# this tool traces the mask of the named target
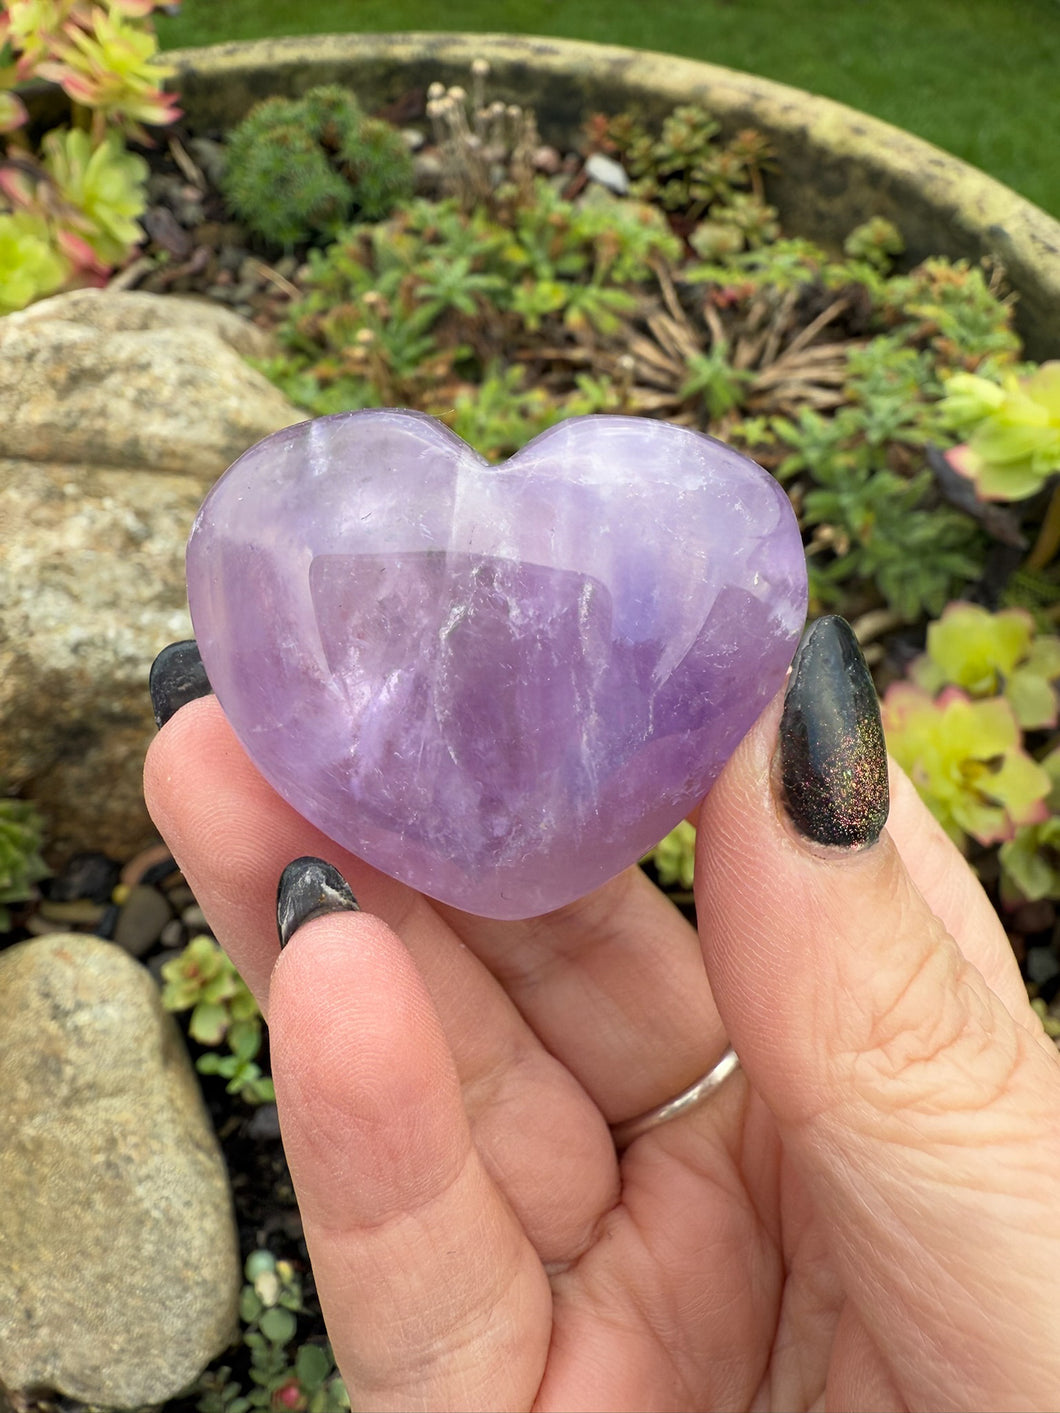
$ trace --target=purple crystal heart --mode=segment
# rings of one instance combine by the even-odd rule
[[[409,411],[369,410],[326,417],[278,431],[247,451],[211,489],[194,524],[186,556],[190,613],[207,673],[229,721],[259,770],[299,812],[350,851],[437,899],[484,916],[515,919],[547,911],[583,895],[636,860],[700,800],[743,735],[781,684],[807,609],[805,564],[796,519],[780,485],[755,463],[710,437],[663,422],[620,416],[587,416],[558,423],[501,466],[490,465],[435,419]]]

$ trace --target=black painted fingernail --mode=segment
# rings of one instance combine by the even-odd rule
[[[285,946],[297,929],[312,919],[342,910],[359,911],[359,906],[345,879],[335,867],[316,857],[304,856],[287,865],[280,877],[277,893],[277,923],[281,947]]]
[[[816,843],[857,849],[876,842],[886,822],[889,804],[886,748],[875,687],[854,633],[843,618],[829,615],[814,622],[805,634],[794,659],[779,730],[779,749],[783,798],[789,816],[799,832]]]
[[[161,728],[180,708],[191,701],[209,694],[212,690],[196,642],[192,639],[170,644],[159,653],[151,667],[149,678],[149,688],[157,727]]]

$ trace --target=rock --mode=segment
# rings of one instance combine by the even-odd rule
[[[120,870],[118,863],[99,851],[89,851],[74,855],[67,862],[62,872],[48,881],[46,888],[48,898],[57,902],[66,902],[83,899],[88,899],[101,904],[108,902],[115,886],[119,880]]]
[[[585,172],[591,181],[595,182],[618,195],[624,195],[628,193],[630,185],[629,177],[625,170],[618,162],[602,153],[592,153],[585,162]]]
[[[151,661],[163,645],[189,636],[183,562],[186,537],[205,490],[237,455],[269,432],[305,417],[242,359],[269,351],[265,335],[235,314],[201,301],[128,292],[82,290],[41,302],[0,321],[0,524],[5,528],[0,585],[0,788],[30,792],[46,816],[49,860],[54,866],[79,849],[99,849],[125,859],[156,838],[141,798],[142,760],[154,730],[146,682]]]
[[[531,164],[535,170],[551,176],[556,174],[561,170],[562,159],[556,148],[548,145],[541,145],[534,150],[531,159]]]
[[[61,935],[19,944],[0,953],[0,982],[6,1014],[0,1038],[0,1187],[0,1380],[12,1391],[42,1386],[94,1404],[122,1408],[163,1401],[177,1394],[229,1343],[235,1329],[241,1270],[225,1167],[180,1035],[146,970],[114,945],[80,935]]]
[[[46,899],[40,903],[38,912],[48,921],[65,924],[65,930],[77,929],[91,931],[95,929],[103,918],[105,904],[82,898],[65,902],[53,901]]]
[[[158,940],[166,923],[172,919],[173,915],[168,901],[158,889],[142,884],[138,884],[131,888],[121,909],[113,937],[114,942],[135,957],[140,957]]]
[[[277,389],[243,360],[248,356],[263,356],[270,346],[263,333],[231,313],[206,302],[127,291],[113,292],[87,289],[45,300],[0,321],[0,457],[104,467],[145,468],[213,478],[260,436],[303,418]]]

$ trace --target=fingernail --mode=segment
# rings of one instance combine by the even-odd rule
[[[191,701],[209,694],[212,689],[206,674],[196,642],[192,639],[170,644],[159,653],[152,665],[149,676],[149,688],[156,724],[159,729],[183,706]]]
[[[277,923],[281,948],[286,945],[296,930],[309,920],[341,910],[358,911],[359,907],[346,881],[336,868],[318,857],[304,856],[288,864],[280,876],[277,893]]]
[[[779,730],[779,748],[783,801],[794,827],[812,842],[855,849],[875,843],[886,822],[889,805],[886,749],[877,695],[867,666],[850,625],[838,615],[818,619],[806,632],[794,659]]]

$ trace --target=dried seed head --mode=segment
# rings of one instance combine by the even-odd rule
[[[471,73],[477,77],[485,77],[489,75],[490,71],[490,66],[489,61],[482,57],[478,57],[471,62]]]

